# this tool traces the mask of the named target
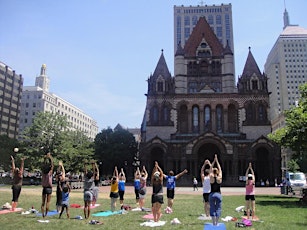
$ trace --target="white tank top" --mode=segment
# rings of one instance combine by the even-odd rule
[[[203,193],[210,193],[211,191],[210,176],[208,175],[209,176],[205,176],[203,182]]]

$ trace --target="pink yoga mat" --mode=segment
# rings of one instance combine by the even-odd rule
[[[22,208],[17,208],[13,211],[9,209],[6,209],[0,210],[0,214],[4,214],[18,212],[22,211]]]

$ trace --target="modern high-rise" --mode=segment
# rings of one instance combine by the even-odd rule
[[[284,14],[284,26],[283,30],[277,39],[267,58],[265,65],[265,72],[268,77],[268,89],[270,93],[270,108],[269,112],[272,126],[272,132],[286,125],[284,111],[296,106],[300,97],[299,90],[299,86],[307,82],[307,29],[300,27],[297,25],[291,25],[290,22],[288,13],[285,9]],[[291,157],[291,153],[290,149],[284,148],[281,152],[281,168],[284,173],[287,169],[287,163]]]
[[[284,126],[284,111],[289,109],[294,106],[296,106],[300,96],[299,93],[299,86],[307,82],[307,29],[301,27],[297,25],[290,25],[289,18],[287,11],[285,9],[284,16],[284,28],[270,52],[265,63],[265,72],[268,76],[268,88],[271,93],[270,96],[270,117],[272,121],[272,131]]]
[[[6,135],[11,138],[17,138],[18,136],[19,120],[21,97],[23,85],[23,79],[21,74],[16,74],[15,70],[14,70],[4,63],[0,62],[0,135]]]
[[[84,133],[88,137],[93,140],[98,132],[97,122],[92,118],[80,109],[58,96],[50,92],[49,91],[49,87],[50,81],[46,73],[46,66],[44,63],[41,68],[40,76],[36,77],[35,86],[24,86],[23,93],[21,100],[20,128],[20,133],[27,127],[31,125],[35,116],[39,112],[48,112],[59,113],[59,114],[67,117],[69,123],[72,130],[78,130]]]
[[[174,52],[176,52],[178,43],[180,43],[183,48],[198,21],[200,17],[205,17],[210,26],[214,32],[218,39],[225,48],[228,43],[233,53],[234,51],[233,33],[232,18],[232,4],[223,4],[219,5],[208,5],[186,6],[174,6]]]

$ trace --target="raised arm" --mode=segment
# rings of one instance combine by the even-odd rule
[[[65,178],[65,170],[63,164],[62,160],[61,162],[60,160],[59,163],[58,171],[62,172],[62,174]]]
[[[143,178],[147,179],[148,177],[148,173],[144,165],[143,167],[143,172],[145,173],[145,177]]]
[[[219,170],[219,177],[222,178],[222,170],[220,165],[218,161],[217,154],[215,154],[215,158],[218,170]]]
[[[53,159],[50,152],[48,152],[46,156],[47,159],[48,157],[51,166],[50,171],[52,172],[54,168],[54,164]]]
[[[95,176],[95,180],[99,180],[100,175],[99,174],[99,169],[97,163],[95,163],[95,172],[94,170],[95,174],[94,172]]]
[[[25,158],[23,158],[25,157],[21,158],[21,163],[20,170],[20,174],[23,175],[24,166],[24,162]]]
[[[205,166],[208,165],[211,167],[210,161],[206,159],[204,162],[203,166],[202,166],[200,174],[202,180],[203,182],[204,176]]]
[[[15,163],[14,158],[15,157],[11,156],[12,169],[12,173],[14,176],[15,167]]]
[[[125,182],[126,179],[125,174],[123,168],[121,168],[122,181],[123,179]]]
[[[140,176],[140,171],[138,166],[135,172],[135,179],[139,174]]]
[[[118,170],[116,165],[114,169],[113,176],[115,176],[118,180]]]
[[[188,171],[189,170],[185,169],[174,177],[177,179],[180,178],[182,176],[188,172]]]

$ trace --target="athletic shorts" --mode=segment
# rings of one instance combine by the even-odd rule
[[[211,193],[203,193],[203,202],[209,202],[209,194]]]
[[[93,199],[93,195],[91,191],[85,191],[84,194],[84,201],[92,201]]]
[[[14,202],[18,202],[18,199],[20,195],[21,191],[21,186],[19,185],[13,185],[12,188],[12,195],[13,193],[12,201]]]
[[[245,199],[246,201],[250,200],[254,201],[255,199],[255,195],[245,195]]]
[[[125,191],[121,191],[117,192],[119,193],[120,200],[124,200],[124,197]]]
[[[157,203],[163,204],[164,203],[163,200],[163,195],[155,195],[153,194],[151,199],[151,203],[153,204],[159,202]]]
[[[172,199],[174,199],[175,192],[174,189],[167,189],[167,198]]]
[[[117,192],[110,192],[110,198],[118,198],[119,197],[119,193]]]
[[[44,195],[48,195],[52,194],[52,187],[43,187],[42,195],[43,194]]]

